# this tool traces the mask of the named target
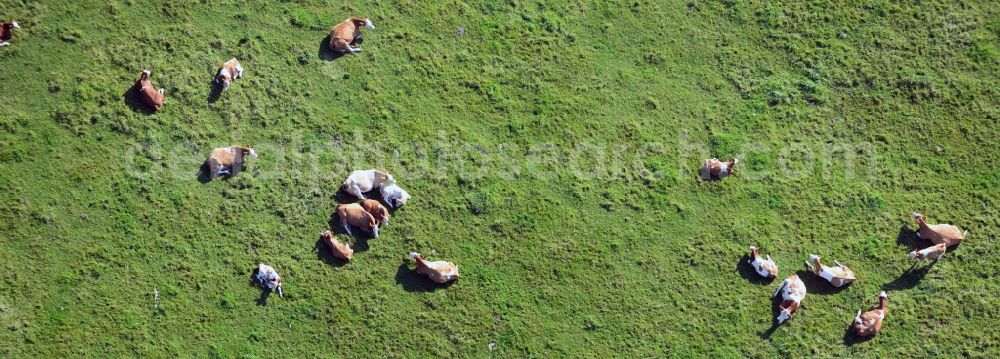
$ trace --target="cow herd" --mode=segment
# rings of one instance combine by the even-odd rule
[[[391,215],[388,208],[397,209],[405,204],[411,196],[398,185],[391,174],[375,170],[361,170],[350,173],[341,186],[342,191],[357,198],[357,202],[336,205],[335,215],[343,232],[352,237],[358,230],[375,238],[379,238],[379,228],[387,224]],[[951,246],[959,244],[967,234],[951,224],[928,225],[925,216],[914,212],[913,217],[918,225],[917,237],[932,241],[933,246],[909,252],[909,258],[920,261],[928,259],[939,260]],[[256,157],[257,153],[250,147],[233,146],[214,149],[204,164],[211,178],[236,175],[247,158]],[[355,53],[362,50],[354,45],[361,37],[360,28],[374,29],[374,24],[367,18],[350,17],[332,28],[327,45],[332,52]],[[807,293],[806,285],[798,275],[791,275],[782,281],[771,296],[780,300],[776,322],[780,324],[791,318],[799,308]],[[883,290],[878,297],[878,304],[863,312],[859,310],[851,325],[851,331],[860,336],[870,336],[878,333],[887,314],[888,295]],[[854,271],[834,259],[835,266],[824,265],[819,255],[810,255],[806,265],[811,273],[839,288],[857,280]],[[446,283],[456,280],[460,275],[454,263],[442,261],[426,261],[421,253],[411,252],[408,257],[414,261],[416,272],[426,276],[436,283]],[[156,111],[164,105],[164,89],[153,86],[150,70],[144,70],[135,84],[139,101]],[[769,255],[762,256],[757,246],[750,246],[747,261],[757,275],[772,279],[778,277],[778,267]],[[734,167],[740,162],[736,159],[726,162],[714,158],[704,161],[700,174],[703,180],[721,180],[734,173]],[[244,69],[237,59],[233,58],[221,64],[213,82],[222,90],[228,89],[232,81],[242,77]],[[254,277],[261,286],[282,296],[282,280],[274,268],[260,262]],[[336,258],[348,261],[354,256],[349,244],[339,241],[334,231],[328,230],[321,234],[321,240]],[[16,21],[0,22],[0,46],[8,46],[14,29],[21,28]],[[387,208],[380,201],[367,198],[364,194],[378,190]]]
[[[379,201],[366,197],[365,193],[378,191],[382,200],[391,208],[396,209],[406,204],[411,196],[398,185],[392,175],[382,171],[372,169],[352,171],[339,188],[344,192],[355,197],[359,201],[336,205],[333,217],[337,219],[343,232],[350,236],[355,236],[355,229],[375,238],[379,238],[379,228],[387,224],[391,215],[389,209]],[[233,146],[214,149],[203,166],[207,168],[212,178],[222,175],[232,176],[239,173],[246,158],[257,156],[256,151],[248,147]],[[426,261],[420,253],[411,252],[408,257],[415,262],[415,272],[426,276],[435,283],[442,284],[454,281],[459,278],[459,272],[455,263],[443,261]],[[253,278],[266,290],[275,292],[283,298],[282,279],[273,267],[259,262]],[[346,261],[352,260],[354,251],[348,243],[341,242],[332,230],[325,230],[319,238],[335,257]]]
[[[925,216],[914,212],[912,216],[918,225],[917,237],[930,240],[934,244],[922,250],[913,250],[907,257],[919,261],[930,259],[937,260],[944,254],[948,247],[958,245],[965,237],[967,233],[950,224],[927,225]],[[781,324],[790,318],[799,308],[807,293],[806,285],[798,275],[793,274],[782,281],[771,297],[780,300],[776,323]],[[888,312],[887,303],[889,295],[883,290],[879,295],[878,304],[863,312],[859,310],[850,327],[851,332],[860,337],[872,336],[881,330],[883,321]],[[819,255],[809,254],[809,261],[805,262],[807,270],[837,288],[848,285],[857,280],[855,273],[848,267],[834,259],[835,266],[824,265]],[[750,245],[747,262],[758,276],[771,279],[778,277],[778,268],[770,255],[762,256],[758,247]]]

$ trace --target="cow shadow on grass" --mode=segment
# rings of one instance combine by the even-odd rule
[[[777,318],[780,312],[780,305],[784,299],[779,295],[771,297],[771,302],[772,311],[771,320],[771,326],[763,332],[759,332],[758,336],[766,340],[770,339],[773,334],[781,325],[777,322]],[[802,305],[800,304],[800,310]]]
[[[740,259],[736,266],[736,269],[743,278],[753,284],[767,285],[772,283],[775,278],[767,278],[760,276],[749,262],[749,254],[744,254]]]
[[[809,294],[826,295],[836,294],[844,290],[852,284],[844,285],[840,287],[835,287],[826,280],[814,274],[813,272],[805,270],[800,270],[795,273],[804,283]]]
[[[219,85],[212,81],[210,85],[211,89],[207,98],[207,103],[213,104],[218,101],[221,96],[223,92],[223,88]]]
[[[344,229],[335,211],[334,210],[329,220],[329,224],[331,231],[335,234],[343,234],[351,237],[355,240],[351,245],[351,247],[355,253],[365,252],[369,249],[368,240],[375,238],[372,234],[365,232],[358,228],[352,226],[353,235],[347,233]],[[325,243],[324,245],[320,239],[320,243],[325,249]]]
[[[897,291],[910,289],[916,286],[929,272],[937,262],[937,260],[931,260],[929,264],[922,265],[915,263],[898,277],[890,282],[883,284],[882,290],[887,291]]]
[[[338,59],[346,55],[346,53],[334,51],[330,49],[328,45],[330,37],[326,35],[319,44],[317,53],[319,58],[324,61],[333,61]]]
[[[411,269],[407,263],[402,263],[398,268],[395,278],[396,283],[402,286],[405,291],[410,292],[429,292],[450,287],[455,281],[448,282],[443,284],[439,284],[433,281],[427,276],[417,273],[415,269]]]
[[[122,94],[123,103],[133,110],[132,111],[148,115],[155,114],[156,110],[144,104],[139,97],[139,87],[134,84],[130,87]]]
[[[343,190],[343,188],[338,188],[337,192],[333,195],[332,199],[338,204],[344,204],[355,203],[360,201],[360,199],[353,195]],[[371,198],[371,192],[379,192],[377,191],[372,191],[364,194],[367,198]]]
[[[197,179],[200,183],[205,184],[212,181],[213,179],[211,175],[211,171],[209,167],[208,161],[204,161],[199,168],[197,175]]]
[[[322,234],[315,244],[314,250],[315,249],[317,258],[329,265],[335,267],[341,267],[347,264],[348,261],[334,256],[330,248],[326,244],[323,240]]]
[[[905,247],[909,250],[919,249],[928,247],[932,245],[930,241],[926,239],[917,238],[917,233],[904,225],[900,227],[900,229],[896,241],[897,244]]]

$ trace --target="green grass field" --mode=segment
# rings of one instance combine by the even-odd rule
[[[0,19],[14,18],[22,27],[0,57],[0,357],[543,357],[1000,357],[999,168],[994,162],[1000,151],[1000,8],[992,1],[651,1],[361,1],[52,1],[0,0]],[[413,197],[374,240],[349,240],[357,250],[351,263],[334,262],[318,240],[337,202],[339,185],[351,169],[386,168]],[[750,279],[739,263],[751,243],[775,257],[783,277],[801,270],[809,252],[846,263],[860,280],[839,291],[812,279],[802,308],[789,322],[774,328],[771,295],[777,284]],[[937,263],[912,266],[913,212],[969,230],[968,240]],[[251,145],[259,154],[240,176],[204,183],[196,174],[212,147]],[[361,54],[338,57],[321,49],[330,26],[352,15],[371,17],[378,29],[366,31]],[[890,312],[881,334],[865,342],[844,335],[857,310],[868,308],[882,289],[889,291]],[[413,251],[458,264],[463,278],[449,287],[436,287],[403,261]],[[167,95],[166,106],[154,115],[138,106],[127,91],[145,68]],[[696,173],[703,158],[739,156],[741,173],[722,182],[702,183]],[[248,280],[258,261],[269,263],[284,277],[285,298],[265,297]],[[220,96],[213,96],[211,80],[221,62],[238,57],[247,73]]]

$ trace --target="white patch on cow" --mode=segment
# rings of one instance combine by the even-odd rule
[[[224,66],[219,72],[219,76],[224,76],[228,78],[232,78],[232,76],[230,72]]]
[[[821,277],[828,281],[832,281],[836,276],[836,274],[831,270],[827,267],[823,267],[825,268],[822,268],[819,274],[820,276]]]
[[[375,27],[372,22],[368,19],[366,19],[365,22],[365,26],[369,29],[375,29]]]

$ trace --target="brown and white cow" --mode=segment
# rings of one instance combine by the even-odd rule
[[[16,21],[11,20],[7,22],[0,22],[0,47],[9,46],[9,41],[12,37],[13,29],[21,28]]]
[[[812,262],[806,262],[806,266],[818,276],[828,281],[835,287],[840,287],[851,283],[856,280],[856,277],[852,270],[846,266],[835,260],[836,267],[825,266],[821,262],[821,257],[810,253],[810,259]]]
[[[381,225],[388,223],[390,215],[389,211],[379,202],[375,200],[365,199],[360,202],[360,204],[364,209],[364,210],[373,216],[377,222]]]
[[[207,161],[211,177],[214,178],[220,175],[233,175],[235,171],[242,169],[242,165],[248,157],[256,157],[257,155],[253,149],[248,147],[232,146],[230,147],[217,148],[212,151],[211,155]],[[236,166],[240,166],[238,169]]]
[[[879,295],[879,304],[870,308],[869,310],[863,313],[859,310],[851,328],[854,333],[858,336],[863,337],[871,336],[877,334],[881,329],[884,319],[888,313],[888,309],[886,304],[888,299],[886,291],[882,291]]]
[[[778,274],[778,269],[775,262],[771,259],[770,255],[766,255],[766,259],[761,257],[759,254],[759,249],[755,246],[749,246],[749,257],[748,261],[752,266],[757,274],[766,278],[775,278]]]
[[[942,224],[928,225],[926,222],[926,216],[920,213],[913,213],[912,216],[918,224],[919,228],[916,237],[929,240],[935,244],[939,244],[943,243],[949,246],[959,244],[967,234],[967,231],[964,232],[956,226],[949,224]]]
[[[328,44],[329,50],[340,52],[348,52],[353,53],[362,51],[361,49],[353,46],[362,36],[360,29],[362,26],[370,29],[375,29],[373,23],[367,18],[350,17],[332,28],[329,37]]]
[[[780,292],[782,301],[779,306],[780,312],[776,319],[777,323],[780,324],[790,318],[798,309],[807,292],[804,282],[796,275],[791,275],[784,280],[779,286],[777,290],[773,293],[772,298],[777,296]]]
[[[365,211],[361,205],[356,203],[351,203],[336,206],[336,213],[343,228],[349,235],[352,235],[351,226],[360,228],[364,231],[370,233],[377,239],[379,235],[378,223],[372,215]]]
[[[430,279],[436,283],[441,284],[456,280],[459,278],[459,272],[457,267],[454,263],[445,261],[426,261],[420,253],[412,252],[408,255],[416,262],[416,271],[420,274],[427,275]]]
[[[163,87],[157,90],[152,84],[149,78],[151,72],[148,70],[144,70],[141,74],[139,79],[135,85],[138,90],[138,95],[141,102],[147,106],[151,107],[155,110],[157,110],[163,106],[165,97]]]
[[[705,161],[701,170],[701,176],[703,180],[720,180],[736,172],[734,170],[735,165],[739,163],[739,160],[735,158],[728,162],[723,162],[716,158],[712,158]]]
[[[228,89],[232,80],[241,78],[244,70],[239,61],[235,57],[223,63],[220,68],[215,80],[216,84],[222,87],[222,91]]]
[[[918,262],[927,259],[933,259],[937,260],[945,254],[947,250],[947,243],[941,243],[921,250],[915,250],[909,253],[909,258],[917,260]]]

